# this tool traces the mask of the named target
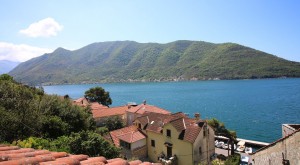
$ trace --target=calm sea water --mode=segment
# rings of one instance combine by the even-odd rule
[[[189,113],[192,118],[194,113],[199,112],[202,119],[216,118],[225,123],[226,127],[236,131],[239,138],[269,142],[276,140],[281,137],[281,124],[286,123],[300,123],[300,79],[267,79],[263,80],[231,80],[209,81],[176,82],[144,83],[123,83],[101,84],[69,85],[44,86],[45,92],[49,94],[68,95],[72,98],[78,98],[83,96],[85,91],[94,86],[100,86],[109,91],[113,102],[112,106],[117,106],[124,105],[128,102],[135,102],[139,104],[144,100],[149,104],[163,108],[172,112],[176,112],[180,111],[185,113]]]

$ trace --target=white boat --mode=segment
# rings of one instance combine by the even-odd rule
[[[216,147],[221,148],[222,148],[222,147],[224,144],[224,142],[220,141],[216,146]]]
[[[223,149],[228,149],[228,144],[226,143],[225,142],[222,146]]]
[[[219,142],[218,140],[215,140],[215,146],[216,148]]]
[[[252,153],[252,148],[250,147],[246,147],[245,149],[245,153],[249,154]]]
[[[237,149],[237,151],[242,152],[244,152],[245,148],[245,146],[243,145],[239,145]]]

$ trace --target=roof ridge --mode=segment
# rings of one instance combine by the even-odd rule
[[[186,129],[186,126],[184,118],[182,118],[184,126],[184,129]]]
[[[277,140],[273,142],[268,145],[261,148],[257,150],[253,153],[250,155],[254,155],[254,154],[270,147],[275,145],[275,144],[288,138],[291,136],[292,136],[298,132],[300,132],[300,127],[299,129],[288,135],[284,137],[280,138]]]

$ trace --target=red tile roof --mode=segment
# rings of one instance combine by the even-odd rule
[[[199,125],[196,121],[195,119],[188,118],[186,115],[181,112],[176,113],[172,114],[161,114],[149,112],[145,112],[142,116],[137,118],[135,121],[138,121],[144,126],[147,131],[153,131],[151,132],[161,133],[162,130],[165,124],[171,124],[180,134],[178,138],[189,142],[194,143],[200,132],[203,125]],[[203,121],[197,121],[200,122],[205,122]]]
[[[127,104],[126,106],[121,106],[117,107],[107,108],[96,110],[92,110],[93,118],[99,118],[113,116],[119,115],[123,115],[125,114],[127,109],[128,109],[128,108]]]
[[[146,112],[146,111],[151,112],[163,114],[170,114],[172,113],[168,111],[158,107],[152,105],[144,104],[140,104],[140,105],[133,107],[132,107],[126,111],[128,112],[142,114]]]
[[[107,106],[100,104],[97,102],[91,102],[91,103],[85,98],[83,97],[76,100],[73,100],[73,104],[83,107],[85,107],[90,106],[92,110],[97,110],[101,109],[108,108]]]
[[[85,107],[89,105],[89,103],[87,99],[83,97],[75,100],[73,100],[73,102],[74,104],[80,106]]]
[[[99,110],[109,108],[107,106],[100,104],[97,102],[92,102],[94,103],[90,103],[90,108],[93,110]]]
[[[138,129],[135,125],[131,125],[133,126],[126,127],[116,130],[110,132],[110,135],[112,139],[114,144],[119,147],[120,145],[120,140],[122,140],[129,143],[132,143],[146,138],[146,136],[140,131]]]
[[[16,146],[12,146],[0,145],[0,165],[39,165],[37,164],[44,165],[136,165],[143,164],[140,160],[131,161],[127,161],[123,159],[119,158],[112,159],[106,160],[106,158],[101,156],[97,157],[89,157],[86,155],[74,155],[68,154],[64,152],[53,152],[46,150],[36,150],[29,148],[20,148]],[[145,164],[149,162],[144,162]]]

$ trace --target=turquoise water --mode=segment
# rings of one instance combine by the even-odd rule
[[[124,105],[128,102],[133,102],[140,103],[146,99],[148,104],[155,105],[173,112],[179,111],[190,114],[192,118],[194,113],[199,112],[202,119],[212,118],[216,118],[224,122],[227,128],[237,131],[238,137],[253,140],[271,142],[281,137],[281,123],[300,123],[300,79],[265,79],[263,80],[231,80],[209,81],[176,82],[144,83],[123,83],[101,84],[69,85],[45,86],[45,93],[63,95],[67,94],[72,98],[78,98],[83,96],[85,91],[94,86],[102,86],[107,92],[108,90],[113,101],[112,106]]]

